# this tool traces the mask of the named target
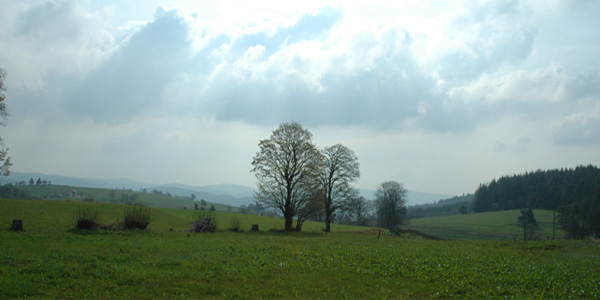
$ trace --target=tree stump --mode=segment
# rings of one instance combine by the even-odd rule
[[[254,231],[259,231],[259,225],[257,224],[252,224],[251,226],[251,230]]]
[[[13,221],[11,229],[13,231],[23,231],[23,224],[21,219],[13,219]]]

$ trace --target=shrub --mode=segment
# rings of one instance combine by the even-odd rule
[[[194,221],[193,219],[192,225],[188,232],[193,233],[213,233],[216,229],[216,213],[210,211],[200,210],[196,211]]]
[[[241,221],[240,219],[236,217],[232,217],[230,220],[230,226],[229,230],[235,232],[240,231],[241,225]]]
[[[98,226],[97,220],[99,215],[97,209],[81,207],[78,207],[77,211],[75,212],[76,224],[77,229],[89,230],[96,229]]]
[[[132,229],[139,229],[143,230],[148,226],[151,220],[151,212],[150,208],[145,206],[139,205],[128,205],[125,209],[124,215],[123,226],[124,228],[129,230]]]

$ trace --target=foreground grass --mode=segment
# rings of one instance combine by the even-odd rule
[[[121,298],[144,299],[156,298],[283,299],[296,298],[321,299],[482,298],[516,297],[521,298],[600,298],[600,247],[584,241],[568,241],[527,243],[433,241],[355,234],[288,234],[267,232],[245,233],[188,234],[181,232],[85,232],[81,231],[59,232],[17,232],[1,231],[0,240],[0,298]]]
[[[586,241],[550,241],[525,243],[484,241],[433,241],[364,234],[331,233],[327,235],[320,232],[320,223],[306,224],[308,233],[290,234],[275,232],[221,232],[213,234],[189,234],[185,232],[191,220],[192,211],[155,208],[150,230],[123,232],[73,230],[72,212],[81,205],[100,210],[101,222],[113,221],[122,214],[124,206],[50,201],[12,200],[0,199],[0,224],[8,228],[12,218],[23,218],[25,232],[0,231],[0,298],[151,299],[237,299],[398,299],[461,298],[600,298],[600,245]],[[269,228],[269,223],[282,220],[254,216],[246,222],[261,222],[261,228]],[[232,217],[243,216],[222,213],[217,216],[223,222]]]

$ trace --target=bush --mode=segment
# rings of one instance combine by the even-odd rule
[[[75,213],[76,223],[76,228],[78,229],[89,230],[96,229],[98,226],[97,220],[99,215],[97,209],[81,207],[78,207],[78,209]]]
[[[209,211],[200,210],[196,211],[194,220],[191,227],[187,232],[194,233],[213,233],[216,229],[216,213]]]
[[[134,229],[139,229],[143,230],[148,226],[151,220],[151,212],[150,208],[145,206],[139,205],[128,205],[125,209],[124,215],[123,226],[124,228],[129,230]]]
[[[241,225],[241,221],[240,219],[236,217],[232,217],[230,220],[230,226],[229,230],[235,232],[240,231]]]

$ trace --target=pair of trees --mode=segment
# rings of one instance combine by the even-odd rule
[[[312,141],[312,134],[295,121],[291,123],[282,123],[272,134],[270,138],[259,142],[259,151],[252,160],[253,171],[258,180],[258,191],[255,195],[258,201],[276,209],[282,214],[285,220],[284,227],[286,231],[292,230],[294,218],[296,218],[296,230],[300,231],[304,220],[324,212],[325,229],[328,233],[337,212],[341,210],[355,214],[357,222],[361,222],[368,205],[366,199],[360,197],[357,189],[353,188],[350,184],[360,177],[358,158],[351,149],[339,144],[319,150]],[[404,223],[406,214],[406,191],[400,183],[389,181],[379,185],[376,192],[376,201],[378,225],[395,231],[396,227]]]
[[[296,122],[281,124],[272,134],[270,138],[259,142],[259,150],[253,159],[252,164],[254,173],[258,180],[258,191],[256,195],[257,200],[280,211],[285,220],[284,227],[286,231],[292,230],[293,220],[297,218],[296,229],[300,231],[303,221],[322,208],[325,214],[326,231],[330,231],[330,225],[335,217],[337,211],[343,207],[345,202],[358,196],[358,191],[349,184],[360,177],[358,159],[352,150],[340,144],[325,148],[320,151],[312,141],[312,133]]]

